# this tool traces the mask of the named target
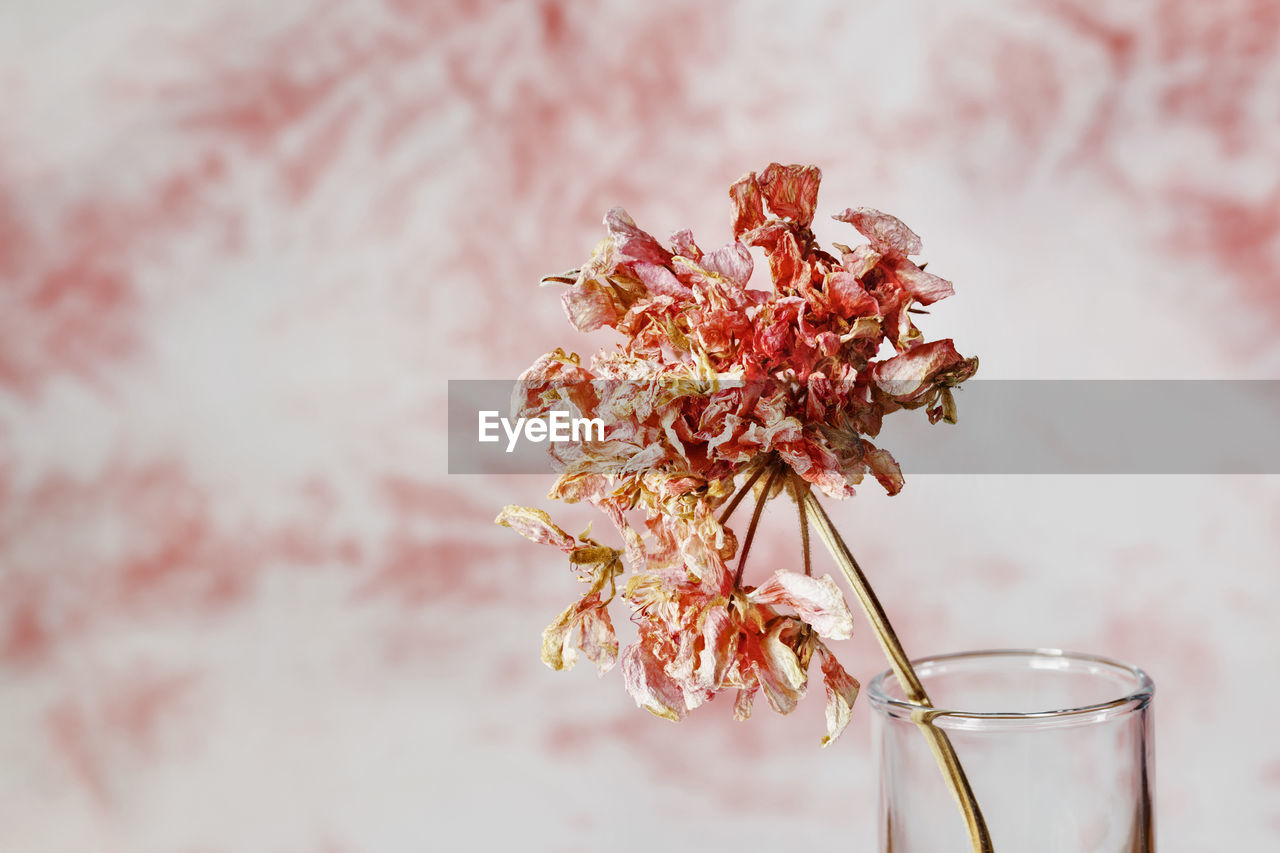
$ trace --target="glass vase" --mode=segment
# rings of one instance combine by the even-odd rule
[[[912,662],[934,705],[929,719],[950,738],[985,819],[995,853],[1147,853],[1154,850],[1152,814],[1153,754],[1151,707],[1154,685],[1142,670],[1097,656],[1050,650],[993,650],[932,657]],[[873,712],[873,735],[879,786],[878,821],[881,853],[971,853],[972,849],[959,809],[920,728],[922,708],[906,702],[896,679],[888,671],[874,678],[867,691]]]

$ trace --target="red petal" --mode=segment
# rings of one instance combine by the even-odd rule
[[[879,304],[861,285],[854,274],[843,271],[836,271],[826,275],[825,285],[832,309],[843,318],[874,316],[879,315]]]
[[[754,171],[735,182],[730,188],[730,195],[733,201],[735,210],[733,233],[735,238],[741,238],[744,233],[758,227],[764,223],[765,217],[763,212],[761,191]]]
[[[822,172],[815,166],[783,165],[772,163],[759,177],[759,185],[770,210],[777,216],[788,217],[802,227],[807,227],[812,221]]]

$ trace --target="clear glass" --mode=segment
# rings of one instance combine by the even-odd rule
[[[1044,649],[977,651],[912,661],[938,713],[932,722],[950,737],[989,828],[995,853],[1147,853],[1154,850],[1152,814],[1153,754],[1151,703],[1155,685],[1141,669],[1096,656]],[[960,810],[912,714],[921,708],[906,701],[896,678],[886,671],[874,679],[867,690],[873,710],[873,735],[879,783],[878,821],[881,853],[972,853]]]

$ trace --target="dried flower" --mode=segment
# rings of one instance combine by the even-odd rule
[[[811,230],[821,175],[818,168],[775,164],[732,185],[733,242],[705,253],[687,230],[674,234],[667,249],[617,207],[605,216],[606,235],[582,269],[544,280],[569,284],[561,299],[570,322],[581,331],[612,327],[623,337],[618,347],[593,356],[588,367],[560,348],[543,356],[523,374],[512,399],[516,415],[538,418],[558,409],[606,423],[604,439],[551,446],[560,472],[549,496],[571,502],[586,501],[603,511],[622,536],[622,551],[564,533],[540,510],[507,506],[497,521],[565,552],[589,590],[547,628],[542,658],[556,670],[573,665],[575,643],[603,672],[614,664],[618,647],[608,612],[624,557],[632,572],[623,592],[640,638],[621,653],[625,686],[641,707],[676,721],[724,690],[735,690],[735,717],[748,718],[757,692],[779,713],[789,713],[806,691],[810,660],[819,654],[827,697],[827,745],[847,726],[859,683],[846,673],[823,641],[851,636],[853,617],[832,578],[811,576],[803,496],[811,487],[843,499],[870,473],[891,495],[902,487],[902,473],[890,452],[873,444],[887,413],[924,407],[931,421],[955,419],[952,389],[974,373],[978,360],[961,357],[950,340],[927,342],[912,320],[912,308],[950,296],[953,286],[910,260],[921,251],[920,238],[898,219],[868,208],[850,208],[834,218],[850,224],[870,242],[853,248],[837,244],[839,258],[819,248]],[[786,490],[798,501],[804,538],[804,573],[782,569],[757,586],[745,584],[743,570],[763,502]],[[743,544],[725,523],[744,495],[755,489],[757,506]],[[768,289],[753,289],[754,249],[762,250],[771,280]]]

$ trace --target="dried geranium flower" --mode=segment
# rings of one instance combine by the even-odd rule
[[[721,692],[734,690],[734,717],[746,719],[759,692],[776,712],[789,713],[806,691],[811,657],[819,655],[827,699],[827,745],[847,727],[858,686],[823,641],[850,637],[853,617],[831,577],[813,577],[808,536],[813,524],[867,609],[911,700],[929,703],[865,579],[813,493],[848,498],[868,473],[892,495],[902,488],[902,472],[890,452],[874,443],[886,414],[924,407],[930,421],[955,421],[954,388],[975,373],[978,360],[961,356],[950,339],[927,342],[913,321],[913,309],[952,295],[952,285],[911,260],[922,251],[920,238],[898,219],[870,208],[849,208],[833,218],[852,225],[868,242],[854,247],[837,244],[838,257],[819,248],[811,229],[821,175],[817,167],[772,165],[733,184],[733,241],[706,252],[683,230],[664,246],[617,207],[605,216],[606,235],[582,268],[543,281],[568,285],[561,299],[570,322],[581,331],[615,328],[621,343],[583,362],[557,348],[524,372],[512,398],[516,415],[539,418],[555,411],[604,421],[604,437],[552,446],[559,474],[549,496],[599,507],[619,532],[621,550],[563,532],[540,510],[508,506],[497,521],[566,553],[589,590],[546,630],[542,658],[556,670],[572,664],[574,642],[604,672],[616,661],[617,644],[608,612],[625,559],[631,572],[623,590],[639,639],[620,653],[625,687],[640,706],[667,719],[678,720]],[[753,586],[743,573],[764,502],[784,493],[797,503],[802,559]],[[945,734],[925,726],[978,840],[986,832]],[[755,509],[741,543],[727,522],[747,494],[755,494]],[[754,250],[760,250],[768,266],[768,289],[753,289]]]

